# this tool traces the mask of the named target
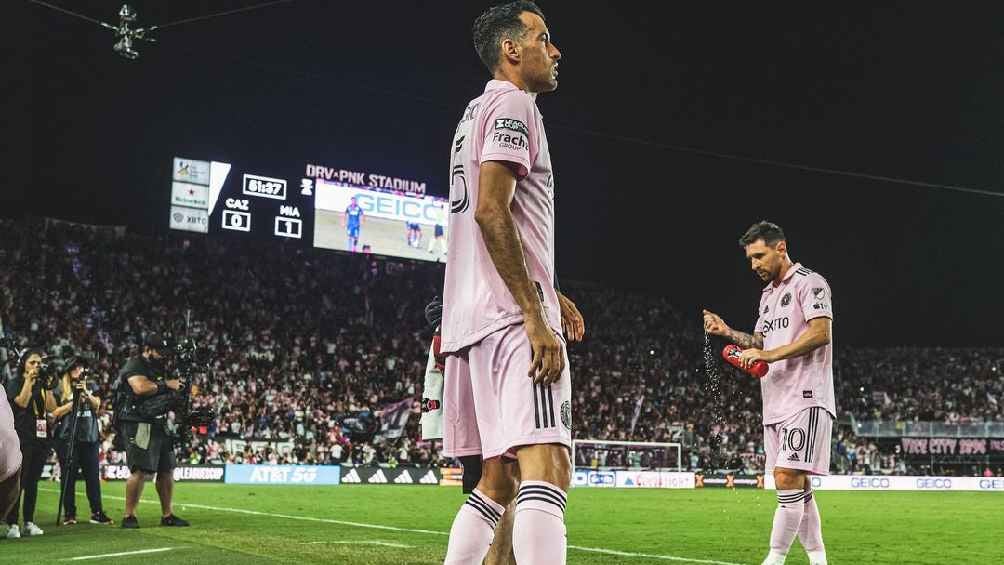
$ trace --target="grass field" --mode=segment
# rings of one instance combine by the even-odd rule
[[[152,484],[145,492],[139,515],[142,530],[129,530],[85,524],[58,528],[52,525],[57,501],[53,483],[44,483],[37,520],[47,533],[42,537],[0,541],[0,564],[40,563],[143,550],[162,550],[157,552],[90,559],[84,561],[154,564],[224,563],[441,564],[452,518],[463,497],[459,488],[406,486],[350,486],[328,487],[247,486],[187,483],[176,486],[176,513],[194,523],[190,529],[159,528],[159,510]],[[759,563],[764,554],[775,504],[773,491],[741,490],[645,490],[577,489],[570,492],[568,524],[569,564]],[[994,493],[966,492],[817,492],[830,564],[1004,564],[1004,497]],[[118,523],[122,510],[123,482],[104,484],[106,510]],[[807,561],[796,541],[787,563],[803,564]],[[86,501],[80,492],[77,500],[86,511]]]

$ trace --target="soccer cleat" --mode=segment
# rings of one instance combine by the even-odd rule
[[[7,539],[17,539],[21,538],[20,530],[18,525],[14,524],[14,525],[9,526],[6,536]]]
[[[44,531],[32,522],[25,522],[24,532],[26,536],[39,536],[44,534]]]
[[[172,515],[165,517],[161,517],[161,526],[172,527],[186,527],[190,526],[189,522],[176,516],[172,514]]]
[[[786,558],[786,554],[782,554],[775,551],[771,550],[761,565],[784,565]]]
[[[115,522],[102,511],[96,513],[92,513],[89,522],[92,524],[96,524],[113,525]]]
[[[122,521],[121,527],[125,529],[138,529],[139,527],[138,519],[134,516],[125,516]]]
[[[74,525],[78,523],[76,517],[72,515],[67,515],[62,522],[62,525],[66,526],[69,525]]]

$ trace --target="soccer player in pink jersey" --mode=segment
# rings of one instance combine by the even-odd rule
[[[441,352],[447,355],[444,384],[444,450],[450,456],[480,455],[483,461],[482,479],[458,512],[450,533],[446,564],[481,564],[514,493],[514,474],[504,461],[518,462],[520,481],[515,496],[512,541],[516,561],[522,565],[565,564],[566,540],[564,516],[571,473],[571,390],[567,356],[561,332],[561,300],[554,287],[554,179],[542,116],[536,104],[536,95],[557,89],[559,51],[553,43],[542,13],[533,2],[519,1],[491,8],[476,19],[473,31],[475,49],[492,75],[482,94],[470,102],[462,115],[451,146],[449,239],[444,291]]]
[[[784,231],[775,224],[762,221],[750,227],[740,240],[752,269],[767,284],[762,293],[754,332],[749,334],[733,330],[717,314],[704,310],[704,326],[708,333],[725,337],[744,349],[739,360],[746,369],[759,360],[769,362],[769,371],[761,381],[766,462],[765,471],[773,473],[777,491],[778,507],[775,512],[769,552],[763,565],[783,564],[796,535],[806,551],[811,565],[825,565],[827,561],[822,537],[820,517],[808,475],[826,475],[829,471],[831,430],[835,412],[832,360],[832,306],[829,286],[823,277],[789,258]]]
[[[0,386],[0,517],[6,516],[17,502],[20,489],[20,472],[22,460],[19,438],[14,425],[14,415],[3,386]]]

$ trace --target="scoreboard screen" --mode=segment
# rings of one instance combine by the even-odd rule
[[[447,199],[425,195],[425,183],[380,174],[334,169],[308,164],[305,169],[283,170],[256,168],[242,164],[175,157],[173,161],[169,225],[171,229],[209,234],[230,234],[242,237],[275,238],[300,241],[305,245],[349,252],[368,253],[429,261],[445,261],[449,209]]]
[[[313,234],[313,190],[301,188],[299,180],[292,187],[287,176],[280,171],[260,170],[229,163],[194,160],[176,157],[174,161],[171,194],[170,228],[211,234],[227,233],[300,240],[309,245]]]
[[[445,261],[448,213],[447,200],[428,196],[412,196],[360,187],[317,179],[315,186],[315,221],[314,246],[352,252],[370,253],[430,261]]]

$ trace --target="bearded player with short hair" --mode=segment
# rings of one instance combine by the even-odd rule
[[[783,230],[775,224],[761,221],[749,228],[739,241],[754,271],[767,285],[762,292],[754,334],[733,331],[717,314],[704,310],[704,326],[707,333],[727,338],[743,348],[739,363],[747,370],[760,359],[770,364],[768,373],[761,379],[766,470],[773,473],[777,491],[778,507],[775,512],[769,553],[762,565],[779,565],[784,563],[789,549],[796,535],[806,551],[811,565],[827,565],[819,514],[808,475],[827,475],[829,471],[831,429],[835,413],[832,359],[832,306],[829,286],[822,276],[791,260]]]

